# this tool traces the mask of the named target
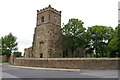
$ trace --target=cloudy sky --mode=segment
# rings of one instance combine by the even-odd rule
[[[101,25],[110,26],[114,28],[117,26],[118,22],[118,1],[120,0],[1,0],[0,3],[0,37],[6,35],[8,35],[11,31],[13,34],[13,35],[17,37],[17,42],[20,44],[18,45],[19,51],[24,51],[24,48],[30,47],[32,45],[34,29],[36,26],[36,20],[37,10],[39,10],[43,8],[49,6],[47,5],[51,4],[51,6],[59,11],[62,11],[62,24],[64,23],[66,24],[70,18],[77,18],[83,21],[84,23],[84,27],[88,27],[96,25]]]
[[[120,23],[120,2],[119,0],[118,6],[119,12],[118,10],[118,15],[119,25]]]

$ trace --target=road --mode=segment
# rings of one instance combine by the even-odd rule
[[[47,78],[47,79],[50,78],[72,78],[70,79],[77,78],[86,78],[88,79],[93,78],[97,79],[101,78],[105,80],[107,80],[107,78],[109,78],[108,80],[112,79],[116,80],[113,78],[118,78],[118,70],[84,70],[76,71],[72,71],[62,70],[64,71],[60,70],[53,70],[37,69],[21,69],[16,67],[15,69],[15,67],[11,67],[9,63],[0,63],[0,65],[2,64],[1,68],[2,67],[0,70],[2,71],[2,78],[37,78],[35,79],[39,78],[43,78],[42,80],[44,80],[44,78]]]

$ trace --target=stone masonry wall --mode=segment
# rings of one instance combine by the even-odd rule
[[[29,58],[32,57],[31,51],[32,53],[32,47],[28,47],[30,48],[25,48],[24,51],[24,56],[25,58]]]
[[[21,66],[28,66],[37,67],[41,67],[56,68],[67,68],[82,69],[106,69],[104,70],[108,69],[106,70],[111,69],[118,69],[118,65],[120,68],[120,64],[117,63],[120,62],[120,59],[116,58],[16,58],[15,62],[14,60],[14,65]]]
[[[0,55],[0,60],[4,62],[5,60],[5,62],[9,60],[8,59],[6,55],[2,55],[4,56]]]

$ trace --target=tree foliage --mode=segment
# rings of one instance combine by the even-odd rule
[[[17,38],[16,37],[11,34],[13,33],[8,33],[10,34],[3,37],[1,37],[2,45],[1,43],[2,47],[2,55],[11,54],[12,52],[17,50],[18,48],[17,47],[18,43],[16,41]]]
[[[96,25],[96,26],[89,27],[87,31],[89,33],[90,37],[90,47],[92,47],[94,51],[94,53],[95,53],[97,57],[106,57],[108,55],[107,52],[107,48],[108,44],[112,37],[112,35],[114,32],[114,31],[111,27],[101,26]]]
[[[111,27],[103,26],[99,25],[91,26],[93,27],[88,27],[88,28],[87,30],[84,26],[83,28],[83,24],[85,23],[80,20],[74,18],[70,19],[68,23],[64,25],[63,26],[62,31],[64,38],[64,46],[66,50],[67,48],[67,51],[71,50],[71,53],[69,51],[68,54],[71,54],[72,53],[72,55],[75,54],[84,54],[83,58],[84,57],[86,57],[86,55],[90,55],[92,57],[116,57],[120,56],[120,46],[119,48],[120,44],[120,24],[115,30]],[[79,48],[81,50],[78,52],[75,51]],[[74,56],[70,56],[72,57]]]
[[[120,23],[117,28],[117,39],[118,37],[117,43],[118,51],[118,55],[120,58]]]
[[[18,51],[12,53],[16,56],[14,57],[21,57],[21,55],[22,53]]]
[[[110,41],[108,46],[109,52],[110,57],[120,57],[120,25],[118,25],[115,30],[114,36],[113,37],[111,41]]]
[[[78,48],[84,48],[86,45],[85,44],[87,41],[86,42],[87,38],[85,40],[85,34],[86,36],[85,32],[86,28],[83,27],[84,22],[83,22],[80,20],[73,18],[72,20],[71,18],[67,24],[63,26],[62,30],[64,37],[64,44],[65,48],[71,50],[72,55],[76,49],[76,48],[80,47]]]

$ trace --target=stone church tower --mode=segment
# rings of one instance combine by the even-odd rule
[[[37,20],[36,27],[34,33],[32,49],[30,54],[32,54],[31,58],[32,57],[37,58],[62,58],[63,56],[63,44],[62,40],[61,25],[61,11],[57,11],[57,10],[53,8],[49,5],[49,6],[41,10],[37,10]]]

